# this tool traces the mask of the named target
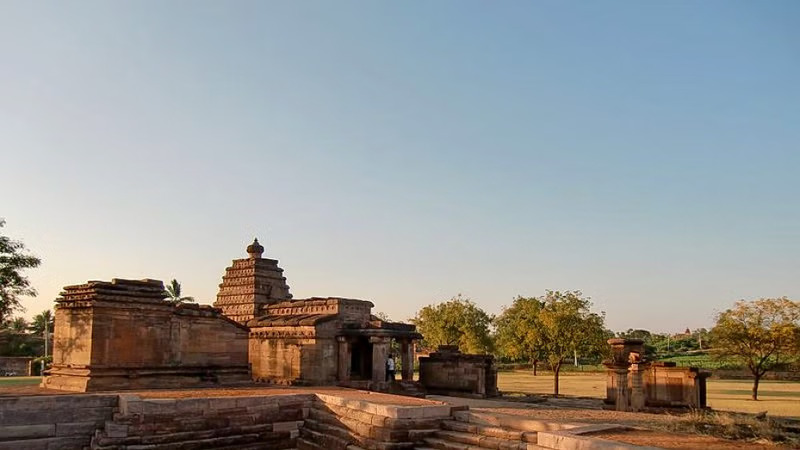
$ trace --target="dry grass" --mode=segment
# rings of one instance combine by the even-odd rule
[[[769,415],[800,418],[800,382],[762,381],[759,390],[759,401],[749,400],[751,384],[750,380],[708,380],[708,404],[712,409],[752,413],[767,411]],[[514,371],[512,372],[500,372],[498,376],[498,384],[501,391],[535,394],[551,394],[553,390],[553,380],[552,373],[541,372],[536,378],[528,371]],[[561,375],[560,392],[565,395],[581,397],[604,398],[606,386],[605,375],[600,373],[570,373]]]
[[[674,432],[703,434],[732,440],[759,443],[767,442],[788,445],[794,447],[800,443],[800,435],[785,426],[784,421],[768,418],[758,419],[751,415],[739,414],[735,413],[694,410],[689,413],[681,415],[673,421],[666,423],[665,429]]]

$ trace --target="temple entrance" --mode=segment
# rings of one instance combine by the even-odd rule
[[[372,376],[372,360],[373,350],[372,345],[367,337],[360,336],[352,340],[351,346],[350,379],[355,380],[371,380]]]

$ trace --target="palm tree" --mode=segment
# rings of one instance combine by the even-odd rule
[[[166,301],[176,305],[187,302],[193,302],[196,300],[192,297],[188,296],[182,297],[181,294],[181,285],[175,278],[166,286],[166,290],[165,292],[167,296]]]
[[[16,317],[10,322],[9,326],[9,330],[14,333],[21,334],[25,334],[28,330],[29,326],[27,320],[23,317]]]
[[[52,311],[48,309],[35,316],[30,326],[30,329],[32,333],[38,336],[43,334],[46,327],[49,334],[54,328],[54,317]]]

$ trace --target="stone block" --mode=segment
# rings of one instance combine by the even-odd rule
[[[27,425],[5,426],[0,426],[0,439],[7,440],[41,438],[55,436],[55,424],[40,424],[38,425]]]
[[[58,423],[55,426],[55,436],[90,436],[94,434],[95,430],[102,428],[98,423],[98,421],[90,421],[86,422],[80,422]]]
[[[129,425],[122,423],[116,423],[111,421],[107,421],[105,425],[104,429],[106,436],[113,438],[121,438],[128,437]]]
[[[237,399],[234,397],[216,397],[208,399],[208,405],[210,410],[237,410]],[[217,411],[209,411],[209,414],[215,414]]]
[[[174,399],[148,399],[143,401],[143,414],[148,415],[175,415],[177,407],[176,405],[177,401]]]
[[[209,400],[206,398],[191,398],[187,399],[180,399],[176,401],[176,410],[177,414],[195,414],[200,415],[209,409]]]
[[[298,430],[301,425],[302,425],[302,421],[298,422],[299,421],[287,421],[285,422],[273,422],[272,427],[274,432],[289,431]]]

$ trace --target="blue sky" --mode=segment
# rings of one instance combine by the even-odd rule
[[[609,327],[672,331],[711,325],[714,314],[741,298],[800,295],[800,151],[800,39],[798,2],[705,1],[701,2],[218,2],[16,2],[0,2],[0,216],[8,220],[4,233],[21,239],[45,262],[29,275],[41,296],[25,302],[30,316],[49,306],[62,286],[109,277],[179,279],[187,294],[212,303],[224,269],[256,235],[266,245],[267,256],[280,259],[295,296],[331,295],[370,299],[393,319],[407,319],[422,306],[463,293],[494,314],[517,295],[542,295],[545,289],[581,289],[607,315]]]

